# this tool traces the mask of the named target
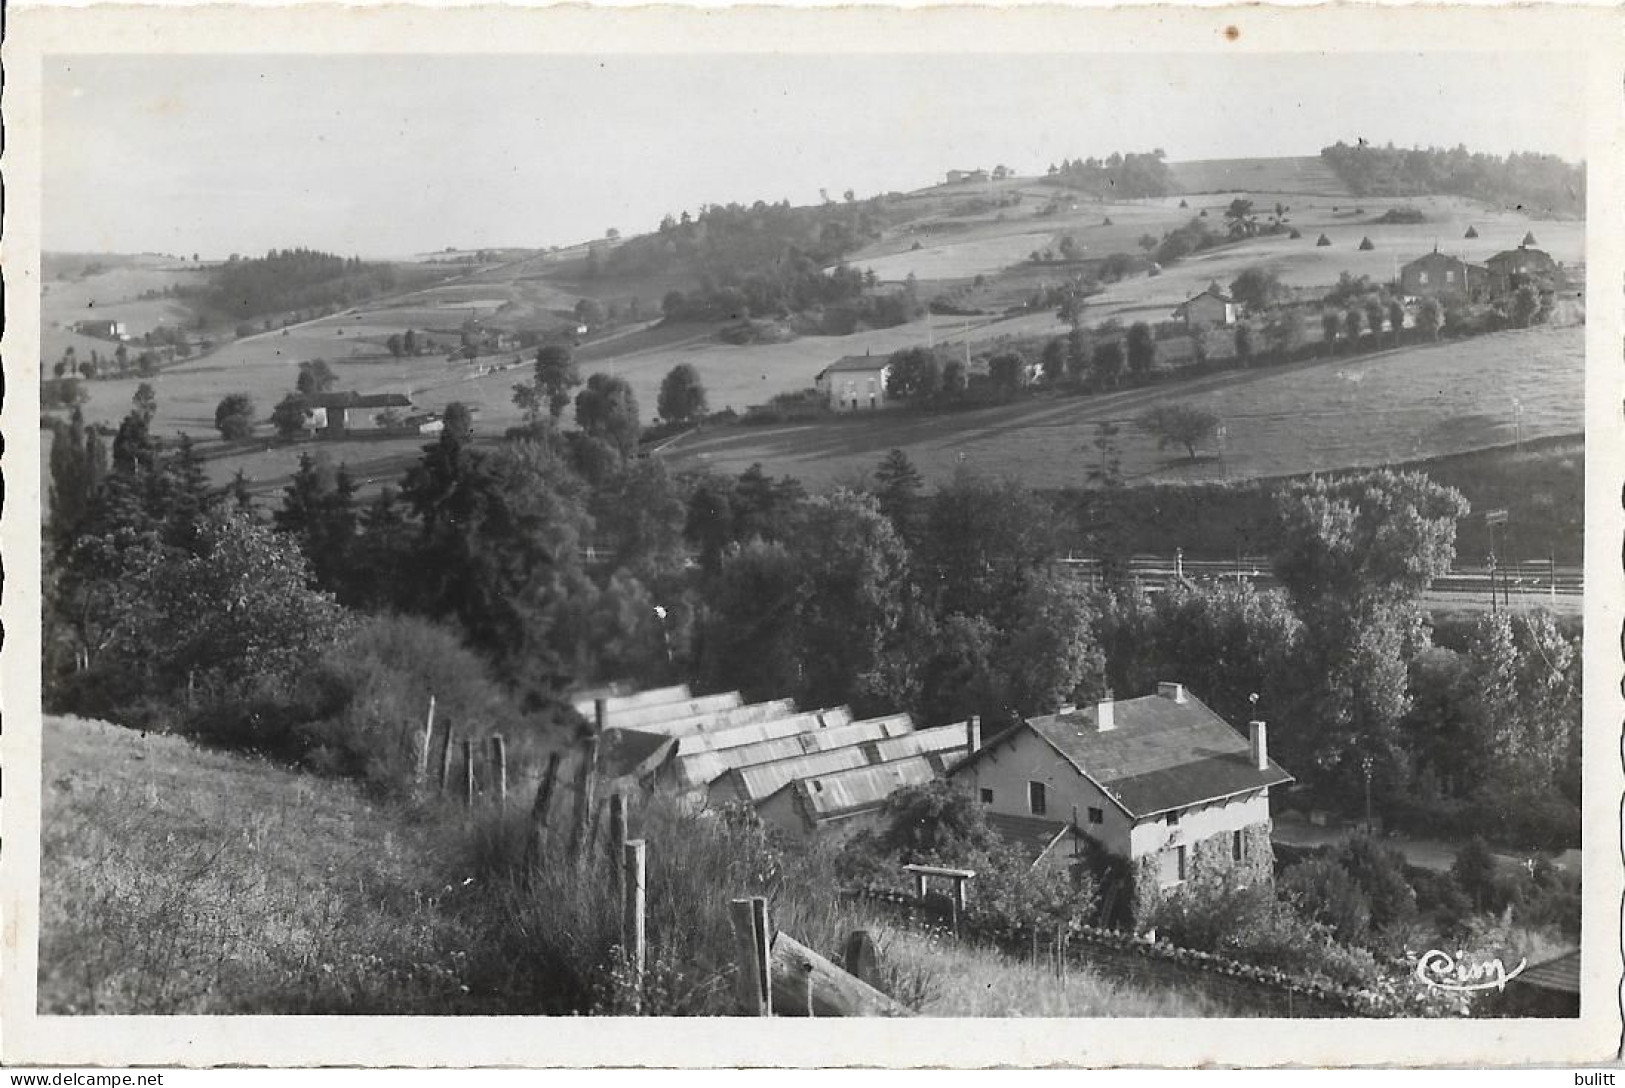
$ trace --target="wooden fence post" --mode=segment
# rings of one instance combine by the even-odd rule
[[[559,751],[555,750],[549,753],[547,764],[540,780],[531,812],[526,854],[528,863],[533,865],[540,859],[542,838],[547,824],[549,810],[561,757]]]
[[[848,973],[873,986],[879,981],[878,951],[869,930],[859,930],[851,931],[844,944],[842,955],[843,967]]]
[[[494,734],[490,739],[492,751],[497,799],[498,806],[505,810],[507,802],[507,764],[504,737],[500,734]]]
[[[609,832],[607,848],[612,868],[613,881],[618,896],[624,897],[626,893],[626,860],[629,848],[625,803],[622,793],[616,792],[609,797]]]
[[[452,728],[452,724],[448,719],[446,737],[441,753],[441,760],[439,776],[439,793],[443,796],[447,790],[455,739]]]
[[[738,898],[730,901],[730,921],[733,929],[736,969],[736,996],[741,1015],[763,1017],[772,1015],[771,981],[765,897]]]
[[[575,804],[569,852],[571,859],[578,862],[585,859],[587,853],[584,849],[591,835],[599,734],[595,732],[585,739],[575,781]],[[599,700],[599,720],[603,717],[603,700]]]
[[[646,841],[632,840],[625,843],[622,869],[624,874],[624,891],[622,901],[622,939],[641,1008],[642,988],[646,962]]]
[[[474,801],[475,789],[475,764],[474,760],[475,742],[472,738],[465,738],[463,742],[465,807],[471,807]]]
[[[432,742],[436,702],[434,694],[430,693],[422,742],[420,750],[416,777],[419,782],[425,781],[427,777]]]

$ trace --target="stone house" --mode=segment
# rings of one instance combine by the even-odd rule
[[[1198,878],[1232,871],[1248,882],[1273,880],[1269,788],[1293,781],[1292,776],[1268,758],[1266,723],[1253,721],[1245,738],[1178,683],[1162,683],[1156,695],[1100,703],[1027,720],[993,738],[948,773],[984,805],[995,830],[1018,825],[1025,839],[1065,843],[1067,830],[1125,868],[1131,885],[1129,914],[1136,925],[1144,923],[1164,895]]]

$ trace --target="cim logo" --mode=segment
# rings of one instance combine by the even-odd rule
[[[1491,989],[1504,990],[1506,983],[1523,972],[1527,965],[1527,959],[1522,960],[1509,971],[1498,956],[1471,962],[1459,949],[1454,957],[1441,950],[1430,950],[1422,954],[1417,963],[1415,974],[1420,981],[1433,988],[1457,992],[1471,992]]]

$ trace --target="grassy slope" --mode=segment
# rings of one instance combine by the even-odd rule
[[[736,473],[759,461],[771,474],[790,474],[816,486],[870,470],[890,448],[904,448],[928,482],[944,479],[962,462],[1042,488],[1080,487],[1097,456],[1091,444],[1099,422],[1117,423],[1123,473],[1132,483],[1189,482],[1236,477],[1266,477],[1424,459],[1513,442],[1513,398],[1522,403],[1525,440],[1580,432],[1583,428],[1583,328],[1539,328],[1366,356],[1232,372],[1092,397],[1039,397],[1004,406],[931,416],[889,413],[818,424],[736,427],[697,434],[670,447],[670,455],[683,465],[704,465]],[[1158,451],[1153,439],[1136,431],[1132,420],[1150,405],[1180,402],[1195,404],[1217,413],[1228,426],[1225,461],[1209,456],[1192,463],[1179,451]]]
[[[523,939],[505,953],[478,937],[497,931],[477,922],[460,874],[475,865],[461,821],[437,829],[410,809],[375,807],[348,785],[299,774],[265,762],[197,748],[186,741],[69,717],[45,720],[39,1009],[46,1014],[423,1013],[447,1015],[533,1011],[498,993],[505,984],[498,960],[510,971],[536,955]],[[1245,1014],[1169,988],[1118,984],[1075,968],[1060,985],[1043,968],[876,923],[887,964],[927,1016],[1180,1016]],[[809,939],[818,915],[842,912],[827,905],[775,916]],[[659,922],[665,881],[657,868],[651,881],[651,917]],[[823,927],[838,935],[860,920],[843,915]]]
[[[429,829],[376,809],[348,785],[300,775],[267,763],[200,749],[183,740],[73,719],[46,719],[44,730],[39,1008],[42,1013],[396,1013],[482,1011],[463,993],[460,972],[468,946],[441,902],[459,894],[436,876],[455,869]]]

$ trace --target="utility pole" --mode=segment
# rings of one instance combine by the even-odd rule
[[[1497,564],[1495,538],[1495,530],[1497,526],[1506,524],[1508,520],[1508,512],[1505,508],[1486,511],[1485,519],[1489,535],[1489,546],[1488,567],[1490,582],[1490,595],[1493,615],[1497,610],[1496,578]],[[1510,599],[1507,605],[1510,609]]]

